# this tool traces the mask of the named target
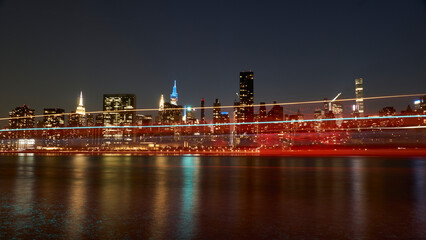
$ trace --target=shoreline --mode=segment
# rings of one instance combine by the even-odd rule
[[[111,151],[74,151],[68,150],[64,151],[50,150],[24,151],[0,151],[0,155],[19,155],[23,154],[40,155],[124,155],[147,156],[180,156],[184,155],[205,156],[253,156],[266,157],[270,156],[281,157],[358,157],[356,156],[365,157],[426,157],[426,148],[416,149],[391,149],[382,148],[378,149],[309,149],[287,150],[241,150],[203,151],[176,150],[174,151]]]

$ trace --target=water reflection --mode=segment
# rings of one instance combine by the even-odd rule
[[[351,239],[420,238],[425,236],[426,213],[426,159],[340,158],[289,158],[166,156],[1,156],[0,161],[0,192],[2,196],[0,210],[0,239],[25,239],[37,234],[46,239],[232,239],[241,238],[280,239],[308,239],[313,238],[336,239],[347,238]]]
[[[198,210],[199,176],[199,171],[200,157],[183,156],[182,160],[183,184],[182,188],[181,205],[181,211],[179,221],[179,225],[178,229],[179,235],[182,239],[191,239],[194,233],[193,232],[196,227],[196,222],[195,218]]]
[[[415,220],[414,218],[416,228],[414,230],[417,234],[418,237],[426,237],[426,164],[424,160],[417,159],[413,161],[413,181],[414,207],[413,212],[415,216]]]
[[[30,224],[29,220],[33,210],[34,194],[34,156],[20,155],[17,158],[17,162],[15,182],[14,191],[14,198],[15,202],[12,206],[16,216],[15,217],[16,221],[14,222],[15,228],[20,230],[24,230],[26,225]]]
[[[351,210],[352,210],[351,214],[352,218],[352,234],[355,238],[360,239],[364,239],[365,229],[365,201],[366,194],[365,177],[365,162],[363,159],[355,158],[350,161],[351,167],[350,175],[351,193],[351,199],[350,204],[352,205]]]
[[[83,237],[83,231],[79,231],[84,227],[84,221],[86,218],[87,191],[87,176],[88,174],[87,169],[89,165],[89,157],[82,155],[77,155],[72,158],[70,162],[72,169],[72,175],[73,181],[71,181],[70,192],[70,197],[68,209],[69,216],[68,219],[68,231],[70,239],[78,239]]]
[[[155,239],[164,239],[165,237],[164,235],[167,221],[168,203],[167,201],[168,197],[168,190],[167,188],[168,176],[166,168],[167,168],[167,158],[162,156],[158,157],[155,157],[155,161],[157,172],[157,176],[155,180],[153,208],[153,221],[152,225],[151,234]]]

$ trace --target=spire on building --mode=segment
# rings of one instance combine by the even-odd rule
[[[159,104],[159,111],[163,111],[164,109],[164,102],[165,104],[164,100],[164,96],[162,93],[161,96]]]
[[[85,108],[83,104],[83,98],[82,91],[80,92],[79,103],[77,107],[76,112],[78,114],[85,115]]]
[[[174,105],[177,105],[178,97],[176,82],[176,80],[174,80],[174,85],[172,93],[170,96],[170,103]]]

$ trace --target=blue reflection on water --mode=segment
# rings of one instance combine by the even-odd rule
[[[184,239],[189,239],[193,237],[196,222],[194,218],[197,210],[198,200],[198,179],[199,157],[185,156],[182,158],[183,184],[182,189],[181,206],[180,223],[178,228],[179,236]]]

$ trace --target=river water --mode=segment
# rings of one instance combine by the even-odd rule
[[[0,239],[226,239],[382,239],[386,238],[417,239],[426,238],[426,158],[383,158],[361,157],[325,158],[243,157],[182,156],[66,155],[47,156],[43,155],[0,155]]]

